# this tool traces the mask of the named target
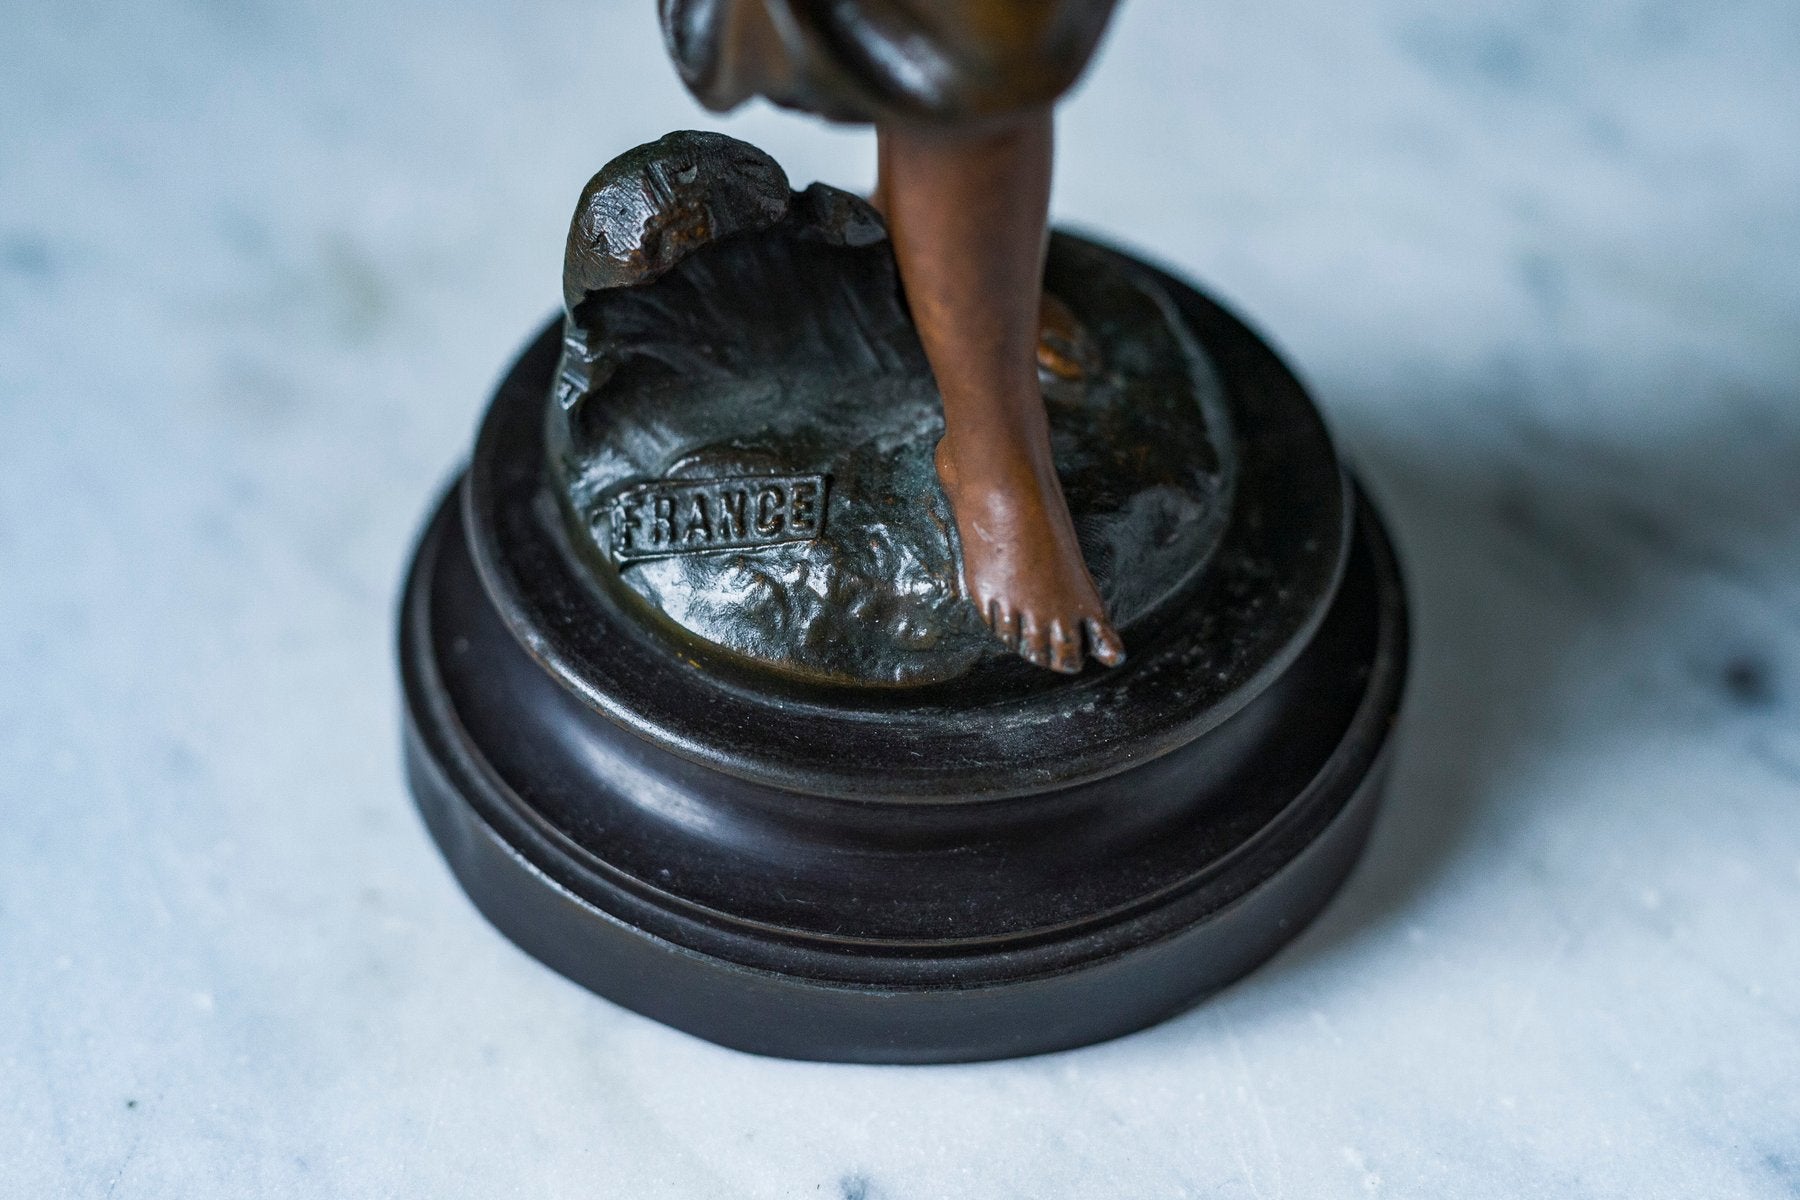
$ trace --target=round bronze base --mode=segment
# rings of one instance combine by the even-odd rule
[[[1187,606],[1127,634],[1127,665],[1067,679],[1009,662],[926,688],[837,687],[756,670],[669,631],[587,569],[545,480],[542,412],[558,346],[554,327],[525,352],[495,399],[469,472],[438,508],[411,563],[399,635],[409,779],[421,812],[462,886],[497,928],[546,964],[613,1001],[713,1041],[756,1053],[820,1060],[923,1063],[999,1058],[1073,1047],[1141,1028],[1179,1011],[1264,961],[1322,908],[1355,862],[1375,811],[1406,669],[1406,611],[1396,562],[1376,516],[1341,473],[1301,388],[1262,342],[1217,306],[1158,273],[1222,378],[1243,466],[1230,529]]]

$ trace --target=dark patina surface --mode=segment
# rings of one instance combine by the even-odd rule
[[[1124,666],[1065,678],[1012,659],[984,659],[955,681],[909,688],[834,685],[797,679],[672,632],[621,587],[602,586],[547,483],[542,402],[557,366],[559,331],[548,328],[523,355],[494,400],[467,477],[438,510],[411,569],[401,631],[409,778],[427,824],[469,895],[498,927],[541,960],[607,997],[699,1035],[758,1053],[875,1062],[928,1062],[1025,1054],[1082,1044],[1152,1023],[1240,975],[1292,937],[1325,902],[1354,861],[1376,807],[1405,666],[1405,612],[1392,557],[1370,509],[1346,510],[1344,481],[1299,386],[1249,330],[1190,290],[1160,275],[1188,329],[1217,362],[1241,457],[1233,516],[1190,601],[1142,627]]]
[[[1375,810],[1405,670],[1405,613],[1396,566],[1374,513],[1358,500],[1304,391],[1265,344],[1221,307],[1149,264],[1087,240],[1057,237],[1048,282],[1084,324],[1082,381],[1048,384],[1057,461],[1090,563],[1131,642],[1123,664],[1058,675],[991,647],[952,587],[956,548],[929,458],[939,410],[895,284],[882,226],[855,197],[818,186],[796,195],[770,161],[737,142],[686,135],[628,154],[591,183],[571,231],[566,320],[547,327],[521,355],[490,405],[467,473],[433,518],[409,571],[400,635],[409,779],[425,821],[472,900],[520,946],[587,987],[673,1025],[746,1050],[810,1058],[926,1062],[1024,1054],[1078,1045],[1157,1021],[1255,966],[1317,913],[1355,860]]]
[[[931,457],[943,429],[942,406],[899,288],[891,249],[878,216],[855,196],[820,185],[792,194],[775,163],[717,134],[675,134],[613,163],[585,190],[568,243],[566,343],[548,416],[560,491],[574,537],[597,573],[618,580],[657,614],[697,638],[779,671],[844,683],[913,684],[952,679],[1001,650],[959,592],[954,527]],[[1157,280],[1125,258],[1061,236],[1052,241],[1047,282],[1085,327],[1086,375],[1071,381],[1044,374],[1057,466],[1090,570],[1120,630],[1188,598],[1229,519],[1236,466],[1229,421],[1217,376]]]

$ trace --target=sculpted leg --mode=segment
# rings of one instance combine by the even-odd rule
[[[1037,376],[1040,314],[1052,148],[1051,116],[1047,108],[978,132],[947,132],[895,126],[881,126],[879,202],[887,216],[908,301],[945,404],[946,434],[937,451],[938,474],[952,505],[962,546],[966,592],[1000,639],[1031,662],[1065,672],[1079,671],[1087,655],[1109,666],[1123,660],[1123,649],[1083,560],[1051,459],[1047,418]]]

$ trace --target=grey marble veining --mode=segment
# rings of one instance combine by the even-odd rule
[[[1166,1026],[1094,1049],[1007,1064],[933,1069],[846,1068],[761,1061],[702,1044],[593,999],[528,961],[473,915],[413,816],[398,770],[390,606],[410,537],[508,356],[555,302],[563,230],[580,183],[615,151],[681,126],[718,127],[768,148],[795,179],[867,185],[870,140],[761,108],[720,122],[694,110],[657,47],[650,0],[351,4],[67,2],[14,5],[0,34],[0,1195],[27,1197],[475,1196],[766,1197],[1790,1197],[1800,1190],[1800,97],[1800,10],[1787,0],[1300,4],[1127,3],[1088,84],[1064,109],[1058,200],[1064,218],[1146,249],[1218,289],[1289,349],[1386,508],[1409,559],[1420,627],[1406,745],[1368,858],[1321,921],[1258,975]]]

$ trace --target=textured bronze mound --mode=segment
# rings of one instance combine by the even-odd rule
[[[845,683],[908,684],[950,680],[1001,649],[959,595],[954,527],[931,462],[943,425],[940,401],[904,304],[881,219],[858,198],[819,184],[791,196],[777,166],[716,135],[677,134],[613,163],[586,191],[570,243],[571,315],[551,428],[572,535],[599,573],[616,576],[654,611],[696,637],[778,670]],[[1229,514],[1236,457],[1218,377],[1154,277],[1124,257],[1064,236],[1052,245],[1047,282],[1086,329],[1083,378],[1043,377],[1061,478],[1091,571],[1120,630],[1186,598],[1218,544]]]

